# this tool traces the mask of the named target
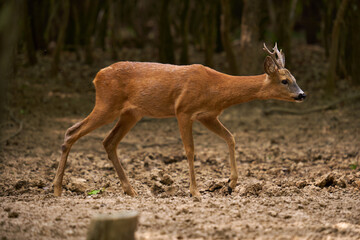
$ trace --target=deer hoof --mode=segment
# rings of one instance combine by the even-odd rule
[[[199,191],[195,191],[192,193],[190,193],[190,197],[201,198],[201,195]]]
[[[138,196],[137,192],[132,188],[130,189],[125,190],[125,194],[130,195],[128,196],[134,197]]]
[[[202,197],[199,193],[199,195],[194,195],[190,193],[190,197],[192,197],[193,201],[196,202],[201,202],[202,201]]]

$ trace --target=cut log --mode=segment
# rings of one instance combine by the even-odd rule
[[[112,214],[101,214],[94,216],[91,220],[91,222],[88,230],[87,239],[88,240],[133,240],[135,239],[135,232],[137,228],[138,218],[138,211],[125,211],[120,213]]]

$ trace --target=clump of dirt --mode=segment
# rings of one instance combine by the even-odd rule
[[[333,186],[338,186],[342,188],[346,188],[346,182],[345,176],[341,176],[341,177],[337,174],[332,172],[323,176],[316,181],[315,185],[321,188]]]

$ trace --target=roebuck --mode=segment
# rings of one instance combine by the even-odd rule
[[[62,190],[62,181],[67,158],[72,145],[81,137],[99,127],[109,123],[118,118],[120,119],[103,142],[106,151],[121,181],[122,187],[126,194],[133,196],[138,195],[130,184],[127,176],[118,158],[116,149],[120,141],[141,118],[145,116],[159,118],[176,117],[189,164],[190,176],[190,194],[199,198],[200,194],[196,184],[194,168],[194,146],[192,132],[192,121],[198,121],[225,140],[229,147],[231,172],[229,186],[229,193],[235,188],[238,176],[235,158],[235,141],[233,136],[222,124],[218,118],[222,111],[232,105],[259,99],[276,99],[288,101],[303,101],[306,96],[298,86],[294,77],[285,67],[285,55],[275,46],[271,53],[264,43],[264,49],[270,54],[265,59],[264,66],[265,74],[253,76],[230,76],[199,64],[184,66],[179,66],[166,64],[134,62],[118,62],[99,71],[93,81],[96,89],[96,103],[90,115],[67,130],[62,148],[62,153],[54,182],[54,194],[60,197]]]

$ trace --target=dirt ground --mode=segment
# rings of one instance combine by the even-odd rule
[[[299,85],[309,94],[309,100],[302,104],[286,103],[274,101],[255,101],[230,108],[223,113],[221,120],[235,136],[239,179],[236,189],[229,196],[226,185],[230,172],[227,147],[223,141],[198,123],[194,123],[194,136],[196,157],[195,164],[196,177],[202,197],[201,201],[189,197],[188,167],[175,119],[142,119],[118,146],[118,153],[132,184],[140,196],[133,198],[125,195],[113,167],[107,159],[102,143],[113,124],[98,129],[78,141],[71,151],[65,173],[63,196],[57,197],[52,196],[52,183],[60,156],[60,149],[66,129],[83,118],[91,111],[94,101],[94,91],[90,80],[100,68],[81,67],[73,68],[70,63],[62,67],[70,70],[62,72],[58,79],[48,79],[43,71],[49,64],[44,57],[37,67],[25,67],[17,77],[19,82],[12,93],[11,107],[12,117],[2,126],[5,137],[17,131],[20,121],[23,126],[20,133],[0,145],[0,239],[84,239],[92,216],[99,213],[114,213],[126,210],[137,210],[140,215],[138,229],[136,233],[137,239],[360,239],[360,173],[359,169],[360,123],[360,101],[342,103],[329,110],[297,115],[280,113],[264,114],[275,105],[299,111],[322,105],[320,83],[311,83],[312,74],[301,79],[301,71],[297,72]],[[100,194],[88,195],[91,190],[101,190]]]

